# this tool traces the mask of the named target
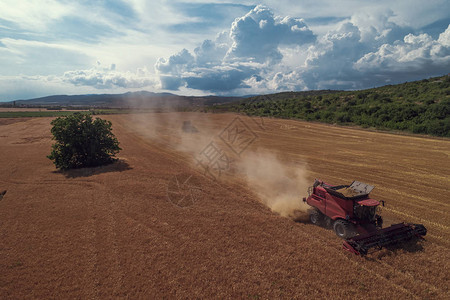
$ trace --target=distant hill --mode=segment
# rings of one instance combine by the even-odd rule
[[[221,104],[240,100],[243,98],[235,97],[203,96],[202,97],[192,96],[180,96],[169,93],[157,93],[143,91],[139,92],[130,92],[122,94],[99,94],[77,95],[56,95],[26,100],[19,100],[1,103],[3,106],[15,104],[17,106],[73,106],[96,107],[129,108],[144,108],[191,107],[208,105]]]
[[[377,88],[357,91],[328,91],[288,92],[257,96],[231,103],[210,107],[209,111],[220,112],[228,111],[243,113],[251,115],[298,119],[331,123],[353,125],[383,129],[398,130],[430,135],[450,137],[450,75],[395,85],[389,85]]]
[[[450,137],[450,75],[365,90],[351,91],[321,90],[316,91],[288,92],[248,97],[192,96],[181,96],[168,93],[155,93],[143,91],[120,94],[58,95],[26,100],[19,100],[1,103],[0,106],[42,106],[46,107],[63,106],[98,108],[170,108],[188,110],[198,110],[214,112],[236,112],[250,115],[297,119],[345,125],[355,125],[386,130],[397,130],[446,137]]]

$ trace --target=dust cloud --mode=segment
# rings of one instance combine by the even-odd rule
[[[307,169],[306,165],[299,167],[293,168],[279,159],[272,153],[262,150],[247,153],[246,157],[238,162],[238,168],[249,186],[271,210],[285,217],[295,217],[298,211],[306,212],[308,206],[303,203],[302,199],[308,187],[309,183],[307,179]]]
[[[257,149],[247,149],[241,158],[235,159],[233,169],[226,177],[234,177],[245,182],[249,188],[259,197],[261,201],[273,211],[284,217],[296,218],[299,212],[306,212],[308,206],[301,200],[306,194],[309,183],[307,179],[307,164],[294,167],[281,160],[274,154],[259,148]],[[216,120],[211,120],[208,114],[198,113],[183,113],[180,118],[180,113],[172,112],[161,112],[148,114],[137,113],[128,115],[129,121],[129,126],[139,134],[164,145],[171,149],[185,153],[194,167],[196,163],[196,157],[209,143],[215,139],[224,125],[218,124]],[[189,121],[198,128],[198,132],[191,133],[182,131],[183,121]]]

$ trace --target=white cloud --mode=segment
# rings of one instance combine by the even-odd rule
[[[194,62],[194,57],[190,54],[188,50],[184,49],[176,54],[169,57],[169,59],[159,58],[154,67],[159,71],[164,74],[179,74],[184,72],[190,69]]]
[[[91,92],[99,89],[109,92],[137,88],[176,90],[188,94],[240,94],[321,88],[361,88],[422,78],[449,72],[449,30],[445,31],[450,4],[448,0],[426,2],[419,0],[381,1],[331,0],[287,0],[283,1],[265,0],[258,2],[269,7],[259,6],[250,10],[256,3],[251,0],[232,0],[225,2],[217,0],[169,1],[165,0],[94,1],[29,0],[2,0],[0,4],[0,74],[14,79],[3,80],[0,97],[15,90],[18,95],[22,95],[22,85],[35,86],[36,96],[61,91],[57,84],[68,91]],[[99,59],[106,65],[117,64],[115,71],[90,67]],[[146,67],[150,70],[141,72],[135,70]],[[25,80],[23,84],[15,83]]]
[[[253,61],[261,63],[267,62],[272,63],[279,63],[283,57],[279,49],[280,45],[300,45],[310,43],[314,41],[316,37],[307,26],[302,19],[286,17],[275,17],[272,11],[263,6],[258,6],[244,16],[235,20],[231,26],[230,33],[230,37],[232,41],[232,45],[227,54],[228,59],[236,58],[239,60]]]
[[[195,57],[195,61],[196,65],[200,67],[215,66],[221,63],[226,55],[229,48],[229,41],[222,36],[220,34],[215,42],[210,40],[206,40],[198,47],[194,49]],[[219,41],[223,38],[222,42]]]
[[[73,44],[61,44],[19,39],[3,38],[0,41],[5,47],[0,48],[0,66],[2,70],[2,75],[14,75],[18,73],[28,75],[48,75],[62,72],[66,69],[68,64],[74,67],[83,67],[89,58],[82,49]]]
[[[226,93],[241,89],[252,88],[246,82],[250,83],[268,68],[274,69],[283,58],[281,49],[286,46],[294,48],[312,43],[316,37],[302,20],[286,17],[276,17],[267,7],[258,6],[244,16],[235,20],[232,24],[229,32],[222,32],[217,36],[215,41],[206,40],[194,50],[194,55],[185,49],[167,59],[163,58],[158,59],[155,68],[159,74],[163,89],[176,90],[182,87],[218,93]]]
[[[96,90],[94,88],[75,86],[72,84],[63,82],[60,78],[56,78],[51,76],[0,76],[0,89],[2,92],[0,96],[0,101],[8,101],[22,99],[30,99],[36,97],[50,95],[75,94],[92,93]]]
[[[136,70],[136,73],[128,72],[122,72],[116,71],[116,65],[112,64],[110,68],[101,68],[97,67],[86,70],[78,70],[65,72],[61,79],[65,82],[80,86],[88,86],[100,89],[123,88],[131,89],[147,87],[148,88],[155,88],[156,82],[145,68]]]
[[[330,31],[309,48],[304,67],[294,69],[296,77],[288,76],[283,78],[280,82],[279,87],[295,83],[289,80],[296,80],[303,81],[306,89],[357,89],[373,87],[389,83],[396,83],[433,76],[437,76],[447,73],[450,68],[450,54],[448,46],[449,29],[440,35],[439,39],[435,40],[427,34],[416,35],[409,33],[402,35],[407,29],[396,24],[383,17],[375,16],[371,22],[369,17],[363,23],[360,16],[355,16],[348,22],[341,23],[336,29]]]
[[[352,67],[354,62],[363,55],[366,47],[361,41],[361,33],[358,27],[349,22],[339,24],[339,27],[329,32],[314,45],[308,48],[307,57],[305,63],[305,67],[301,71],[303,79],[308,89],[321,89],[330,88],[327,83],[331,80],[339,79],[341,83],[345,83],[345,86],[337,86],[334,88],[355,88],[354,84],[350,81],[355,76]]]
[[[443,74],[450,69],[450,25],[445,32],[443,32],[437,40],[433,40],[431,36],[424,34],[417,35],[411,34],[406,35],[402,41],[397,41],[393,44],[384,44],[375,51],[366,54],[356,62],[354,66],[356,70],[366,74],[388,75],[395,74],[403,78],[409,74],[426,73],[436,75]]]
[[[59,2],[61,1],[51,0],[36,1],[30,0],[23,0],[19,1],[13,0],[2,0],[0,3],[0,18],[15,24],[21,28],[29,30],[45,30],[51,21],[59,19],[68,14],[72,11],[72,7],[70,5]]]
[[[233,22],[229,31],[220,33],[215,41],[206,40],[191,53],[185,49],[167,59],[160,58],[154,67],[160,76],[163,89],[174,90],[185,88],[224,94],[243,94],[271,92],[285,90],[326,89],[353,89],[371,87],[389,82],[388,74],[402,81],[416,78],[408,72],[437,75],[449,68],[449,55],[446,43],[450,43],[448,30],[440,35],[437,41],[427,34],[417,35],[411,34],[412,28],[408,26],[401,26],[394,22],[395,15],[391,10],[379,9],[371,13],[360,12],[336,24],[335,27],[317,39],[304,20],[298,18],[275,16],[271,10],[262,6],[258,6],[242,17],[238,18]]]
[[[113,63],[109,68],[102,68],[101,64],[99,61],[97,66],[91,69],[67,71],[62,76],[46,75],[38,75],[28,76],[24,75],[18,76],[0,76],[0,89],[2,93],[0,97],[0,101],[5,101],[17,99],[28,99],[36,97],[54,94],[82,94],[87,93],[91,94],[106,90],[110,93],[123,93],[129,91],[138,91],[144,89],[156,90],[159,84],[159,80],[145,68],[140,68],[133,72],[126,71],[121,73]],[[20,90],[16,89],[20,85]]]
[[[450,47],[450,25],[449,25],[446,30],[446,31],[441,34],[440,35],[438,41],[439,44],[446,47]]]

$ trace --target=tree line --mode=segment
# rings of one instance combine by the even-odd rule
[[[267,95],[256,96],[234,103],[210,107],[211,112],[229,111],[243,113],[250,115],[295,119],[347,125],[356,125],[386,130],[397,130],[429,135],[450,137],[450,75],[396,85],[389,85],[377,88],[357,91],[327,91],[289,92]]]

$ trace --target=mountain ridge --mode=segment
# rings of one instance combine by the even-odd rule
[[[148,108],[172,106],[196,106],[211,105],[241,100],[244,97],[206,96],[182,96],[170,93],[158,93],[146,91],[139,91],[137,92],[128,92],[120,94],[92,94],[70,95],[53,95],[23,100],[23,99],[4,102],[0,104],[2,106],[8,106],[12,105],[19,106],[78,106],[101,107],[115,107],[122,108],[126,107],[141,108]]]

